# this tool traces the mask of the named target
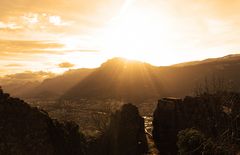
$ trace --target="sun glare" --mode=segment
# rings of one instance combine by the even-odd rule
[[[150,10],[138,8],[132,8],[123,13],[117,17],[112,20],[105,29],[103,35],[103,51],[107,52],[112,56],[118,56],[123,57],[129,59],[135,59],[143,61],[152,61],[155,56],[159,54],[160,50],[164,50],[168,46],[164,39],[168,34],[167,28],[170,26],[163,22],[165,17],[159,15],[158,18],[163,18],[160,20],[156,20],[154,13]],[[163,57],[164,53],[160,53]]]
[[[63,44],[65,49],[68,50],[73,50],[77,49],[78,45],[79,47],[79,43],[78,39],[74,38],[63,38],[59,40],[59,43]]]

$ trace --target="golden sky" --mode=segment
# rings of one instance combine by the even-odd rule
[[[0,0],[0,75],[10,74],[25,71],[35,71],[56,72],[58,73],[70,68],[91,67],[97,67],[104,61],[113,57],[122,57],[144,61],[156,65],[168,65],[186,61],[197,60],[237,53],[240,51],[240,0],[42,0]]]

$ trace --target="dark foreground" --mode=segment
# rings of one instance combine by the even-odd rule
[[[4,94],[1,89],[0,94],[0,154],[9,155],[30,155],[34,154],[39,155],[130,155],[153,154],[180,154],[237,154],[240,149],[240,95],[236,93],[230,93],[202,94],[196,97],[185,97],[184,99],[164,98],[160,100],[153,114],[153,121],[148,117],[141,117],[138,108],[131,104],[125,104],[118,109],[105,111],[93,114],[90,119],[95,126],[94,128],[98,131],[96,134],[88,134],[82,130],[84,125],[79,126],[76,122],[52,119],[47,112],[35,107],[32,107],[20,99],[10,97],[9,94]],[[150,127],[152,122],[153,129]]]

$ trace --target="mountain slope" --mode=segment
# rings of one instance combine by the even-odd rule
[[[133,101],[151,98],[158,98],[162,93],[163,86],[157,76],[157,72],[158,68],[150,65],[146,63],[142,63],[137,61],[130,61],[119,58],[115,58],[110,60],[105,63],[88,77],[79,83],[69,91],[61,98],[66,99],[75,99],[86,98],[103,99],[112,98],[122,100]]]
[[[118,58],[113,59],[108,61],[90,75],[75,86],[62,96],[62,99],[79,99],[84,98],[93,99],[108,99],[106,98],[118,99],[127,101],[131,101],[151,99],[156,99],[160,97],[173,96],[181,97],[187,95],[191,95],[197,84],[203,81],[207,78],[211,82],[212,78],[223,79],[226,85],[232,83],[233,88],[236,92],[240,90],[240,74],[238,70],[240,69],[240,62],[239,55],[227,57],[205,61],[197,64],[178,67],[179,66],[159,67],[155,67],[148,64],[135,61],[128,61]]]
[[[229,55],[217,58],[211,58],[200,61],[197,61],[185,62],[173,65],[171,66],[180,67],[195,65],[205,64],[214,63],[221,63],[233,61],[240,61],[240,54],[233,54]]]
[[[230,56],[208,60],[205,60],[194,65],[189,65],[181,67],[172,66],[160,69],[160,72],[162,80],[165,79],[164,82],[167,86],[169,90],[169,92],[168,96],[173,96],[182,97],[185,95],[191,95],[198,84],[201,83],[202,87],[204,85],[206,78],[207,80],[208,86],[212,86],[214,82],[217,85],[223,84],[227,87],[232,87],[231,90],[238,91],[240,91],[240,71],[239,73],[240,65],[240,56],[238,55],[232,55]]]
[[[44,80],[40,85],[30,92],[26,92],[23,96],[22,94],[23,97],[32,98],[55,98],[60,96],[63,94],[72,87],[92,73],[95,70],[93,69],[78,69],[74,70],[70,70],[61,75],[57,76],[53,78]]]
[[[2,77],[0,77],[0,86],[7,92],[14,96],[20,97],[27,93],[33,91],[31,90],[35,90],[36,87],[40,85],[43,80],[55,77],[55,74],[54,74],[50,72],[46,72],[40,71],[36,72],[28,71],[24,71],[26,72],[12,74],[10,75],[6,75]]]
[[[80,99],[84,98],[89,99],[115,99],[127,101],[134,101],[151,99],[151,100],[169,96],[182,97],[186,95],[192,95],[193,91],[198,83],[205,81],[207,77],[211,86],[211,84],[213,77],[216,79],[224,79],[225,85],[231,86],[236,91],[240,91],[240,55],[229,55],[224,57],[204,60],[195,62],[188,62],[184,64],[180,64],[166,67],[158,67],[137,61],[130,61],[119,58],[112,59],[102,64],[101,67],[94,69],[79,69],[67,71],[62,75],[57,76],[53,78],[48,78],[41,83],[37,82],[22,83],[15,85],[2,85],[4,89],[13,94],[14,96],[28,98],[57,98],[61,97],[63,99]]]

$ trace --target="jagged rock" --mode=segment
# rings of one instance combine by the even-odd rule
[[[131,104],[125,104],[121,109],[121,110],[112,115],[109,127],[104,137],[104,146],[107,146],[106,150],[108,151],[103,153],[105,155],[140,155],[146,153],[147,153],[148,150],[147,141],[144,129],[144,120],[139,114],[137,107]]]
[[[159,99],[158,104],[156,110],[154,111],[153,118],[153,137],[158,148],[161,154],[177,154],[176,138],[177,134],[177,119],[176,110],[178,105],[181,101],[180,99],[168,98],[164,98],[160,100]]]
[[[223,132],[228,131],[230,136],[235,138],[231,139],[231,143],[235,144],[239,143],[237,139],[240,138],[239,125],[238,121],[240,121],[239,115],[240,105],[240,94],[232,93],[226,93],[224,94],[204,94],[200,96],[196,97],[186,97],[182,100],[180,99],[168,98],[164,98],[159,101],[154,113],[153,118],[153,137],[156,144],[161,154],[177,154],[177,147],[176,145],[178,132],[187,128],[193,128],[197,129],[202,132],[209,137],[214,138],[221,136]]]
[[[61,123],[56,120],[52,120],[47,113],[42,111],[37,108],[33,108],[23,101],[19,99],[9,97],[9,95],[4,93],[0,90],[0,154],[9,155],[67,155],[82,155],[84,152],[84,138],[82,134],[80,134],[78,130],[79,128],[77,124],[70,122],[65,123]]]

